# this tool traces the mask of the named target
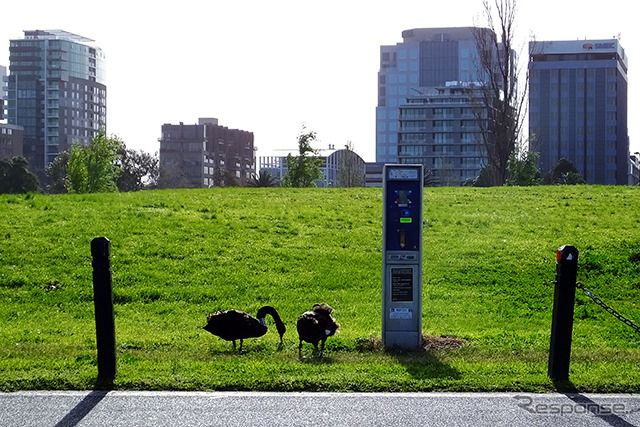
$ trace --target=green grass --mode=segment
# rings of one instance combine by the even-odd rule
[[[423,334],[435,336],[452,336],[464,341],[463,348],[420,351],[387,351],[378,344],[381,333],[381,247],[382,193],[380,189],[227,189],[150,191],[134,193],[83,195],[0,195],[0,390],[39,389],[89,389],[96,386],[97,368],[90,240],[101,235],[110,238],[115,307],[118,373],[112,386],[118,389],[392,391],[545,391],[556,389],[547,374],[556,249],[570,243],[580,251],[578,279],[622,314],[640,324],[640,188],[631,187],[579,186],[575,187],[447,188],[424,189]],[[585,392],[640,392],[640,335],[577,292],[570,378],[575,389]],[[209,312],[236,307],[254,314],[264,304],[276,306],[288,328],[282,348],[274,327],[262,338],[246,340],[242,354],[232,352],[231,344],[202,330]],[[335,308],[341,332],[328,340],[324,358],[299,358],[295,318],[317,302],[326,302]]]

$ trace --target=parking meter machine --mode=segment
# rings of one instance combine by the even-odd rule
[[[423,165],[396,164],[390,164],[383,167],[383,239],[382,336],[384,347],[396,347],[409,349],[418,348],[421,344],[422,281],[423,181]]]

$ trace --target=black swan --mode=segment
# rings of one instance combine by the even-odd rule
[[[339,326],[331,315],[335,309],[324,303],[322,304],[314,304],[312,310],[304,313],[297,319],[297,329],[300,341],[299,346],[299,355],[301,356],[303,341],[313,344],[315,348],[314,354],[320,353],[321,356],[324,350],[324,345],[327,338],[335,334]],[[320,342],[320,349],[317,347]]]
[[[236,310],[220,311],[210,314],[207,318],[207,323],[203,328],[210,333],[228,341],[233,341],[233,348],[236,349],[236,340],[240,339],[240,346],[239,350],[242,350],[243,339],[250,338],[260,337],[266,334],[267,330],[265,316],[268,314],[272,316],[274,320],[282,343],[283,338],[286,328],[275,308],[268,306],[262,306],[257,313],[257,319],[247,313]]]

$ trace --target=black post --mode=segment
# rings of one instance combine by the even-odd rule
[[[579,251],[571,245],[563,245],[557,252],[556,278],[555,285],[550,348],[548,371],[548,376],[553,380],[568,380],[569,372],[571,345],[574,311],[577,267]]]
[[[93,273],[94,302],[95,312],[98,362],[98,378],[113,379],[117,373],[116,360],[115,325],[112,286],[112,278],[110,266],[110,241],[104,237],[92,239],[91,246]]]

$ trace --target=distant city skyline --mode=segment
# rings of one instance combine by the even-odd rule
[[[191,0],[176,3],[158,2],[154,7],[116,0],[89,9],[80,0],[62,0],[55,2],[36,0],[32,2],[11,2],[0,7],[4,20],[0,30],[0,65],[9,66],[9,40],[23,37],[23,31],[61,29],[93,39],[105,52],[108,115],[106,132],[119,136],[129,147],[152,153],[158,152],[162,125],[166,123],[197,123],[198,117],[216,117],[226,126],[254,132],[258,156],[287,154],[279,149],[295,149],[297,137],[303,126],[318,133],[316,148],[342,147],[349,142],[365,161],[375,161],[375,116],[380,46],[396,43],[404,30],[416,28],[473,26],[486,24],[481,15],[482,2],[476,0],[442,3],[408,0],[392,6],[387,2],[341,2],[330,0],[314,5],[282,0],[266,3],[255,0],[225,4],[205,4]],[[640,33],[629,3],[621,1],[568,3],[542,0],[536,2],[518,2],[517,22],[524,67],[527,62],[527,43],[531,34],[538,40],[608,39],[620,36],[629,60],[629,131],[631,152],[640,151],[640,126],[634,118],[638,111],[640,74],[634,65],[640,56]]]

